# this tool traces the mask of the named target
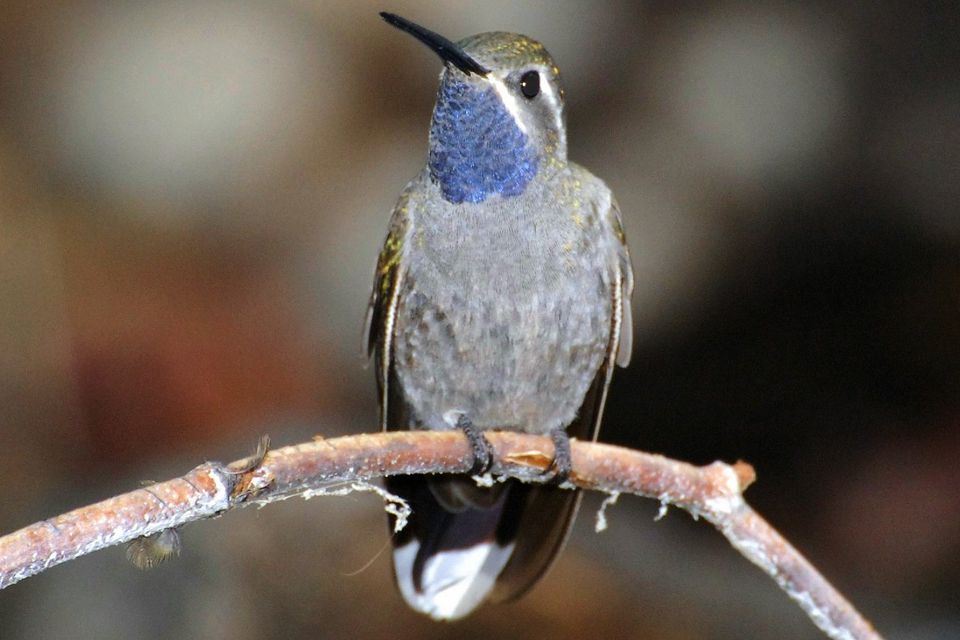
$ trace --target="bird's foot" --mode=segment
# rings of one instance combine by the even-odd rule
[[[457,429],[463,432],[469,442],[473,456],[473,464],[469,472],[470,476],[477,475],[483,475],[491,468],[493,460],[493,451],[492,446],[482,433],[466,415],[461,414],[458,419],[456,425]]]
[[[572,458],[570,440],[569,436],[564,428],[557,428],[549,432],[555,448],[554,457],[550,465],[544,472],[544,474],[552,474],[548,483],[555,486],[561,485],[568,481],[572,473]]]

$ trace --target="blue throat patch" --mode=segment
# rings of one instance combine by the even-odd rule
[[[528,139],[505,108],[492,87],[477,85],[449,77],[441,85],[433,115],[430,134],[429,168],[432,177],[439,182],[444,198],[452,203],[481,202],[491,195],[514,196],[520,195],[537,172],[539,160]]]

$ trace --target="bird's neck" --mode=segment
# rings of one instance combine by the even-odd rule
[[[455,77],[447,77],[441,83],[431,125],[428,167],[432,178],[438,182],[445,199],[454,203],[479,203],[496,194],[505,197],[519,196],[539,171],[541,158],[535,146],[503,104],[494,89],[486,83],[465,81]]]

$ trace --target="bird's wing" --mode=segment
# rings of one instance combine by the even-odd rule
[[[615,315],[619,310],[619,317],[616,322],[616,356],[615,361],[618,366],[626,367],[631,359],[633,335],[631,301],[634,285],[634,279],[631,259],[622,223],[622,218],[619,206],[611,194],[609,207],[606,216],[611,231],[616,242],[618,266],[619,294],[614,300],[618,303],[614,309]]]
[[[391,367],[392,345],[395,327],[395,316],[399,290],[402,280],[401,258],[411,227],[410,203],[406,191],[397,204],[392,215],[389,229],[377,262],[373,288],[369,301],[364,331],[366,352],[375,359],[380,406],[381,429],[386,430],[388,423],[388,399],[392,393],[390,382],[392,375]],[[404,425],[393,425],[397,428],[408,428]]]

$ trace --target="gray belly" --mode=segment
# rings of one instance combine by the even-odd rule
[[[413,257],[398,299],[393,359],[399,382],[417,423],[410,427],[449,429],[461,412],[481,429],[505,428],[542,434],[572,422],[603,360],[610,335],[611,314],[610,281],[600,257],[579,255],[575,261],[557,251],[518,256],[504,255],[502,260],[489,260],[489,246],[472,249],[461,244],[448,261],[425,254]]]

